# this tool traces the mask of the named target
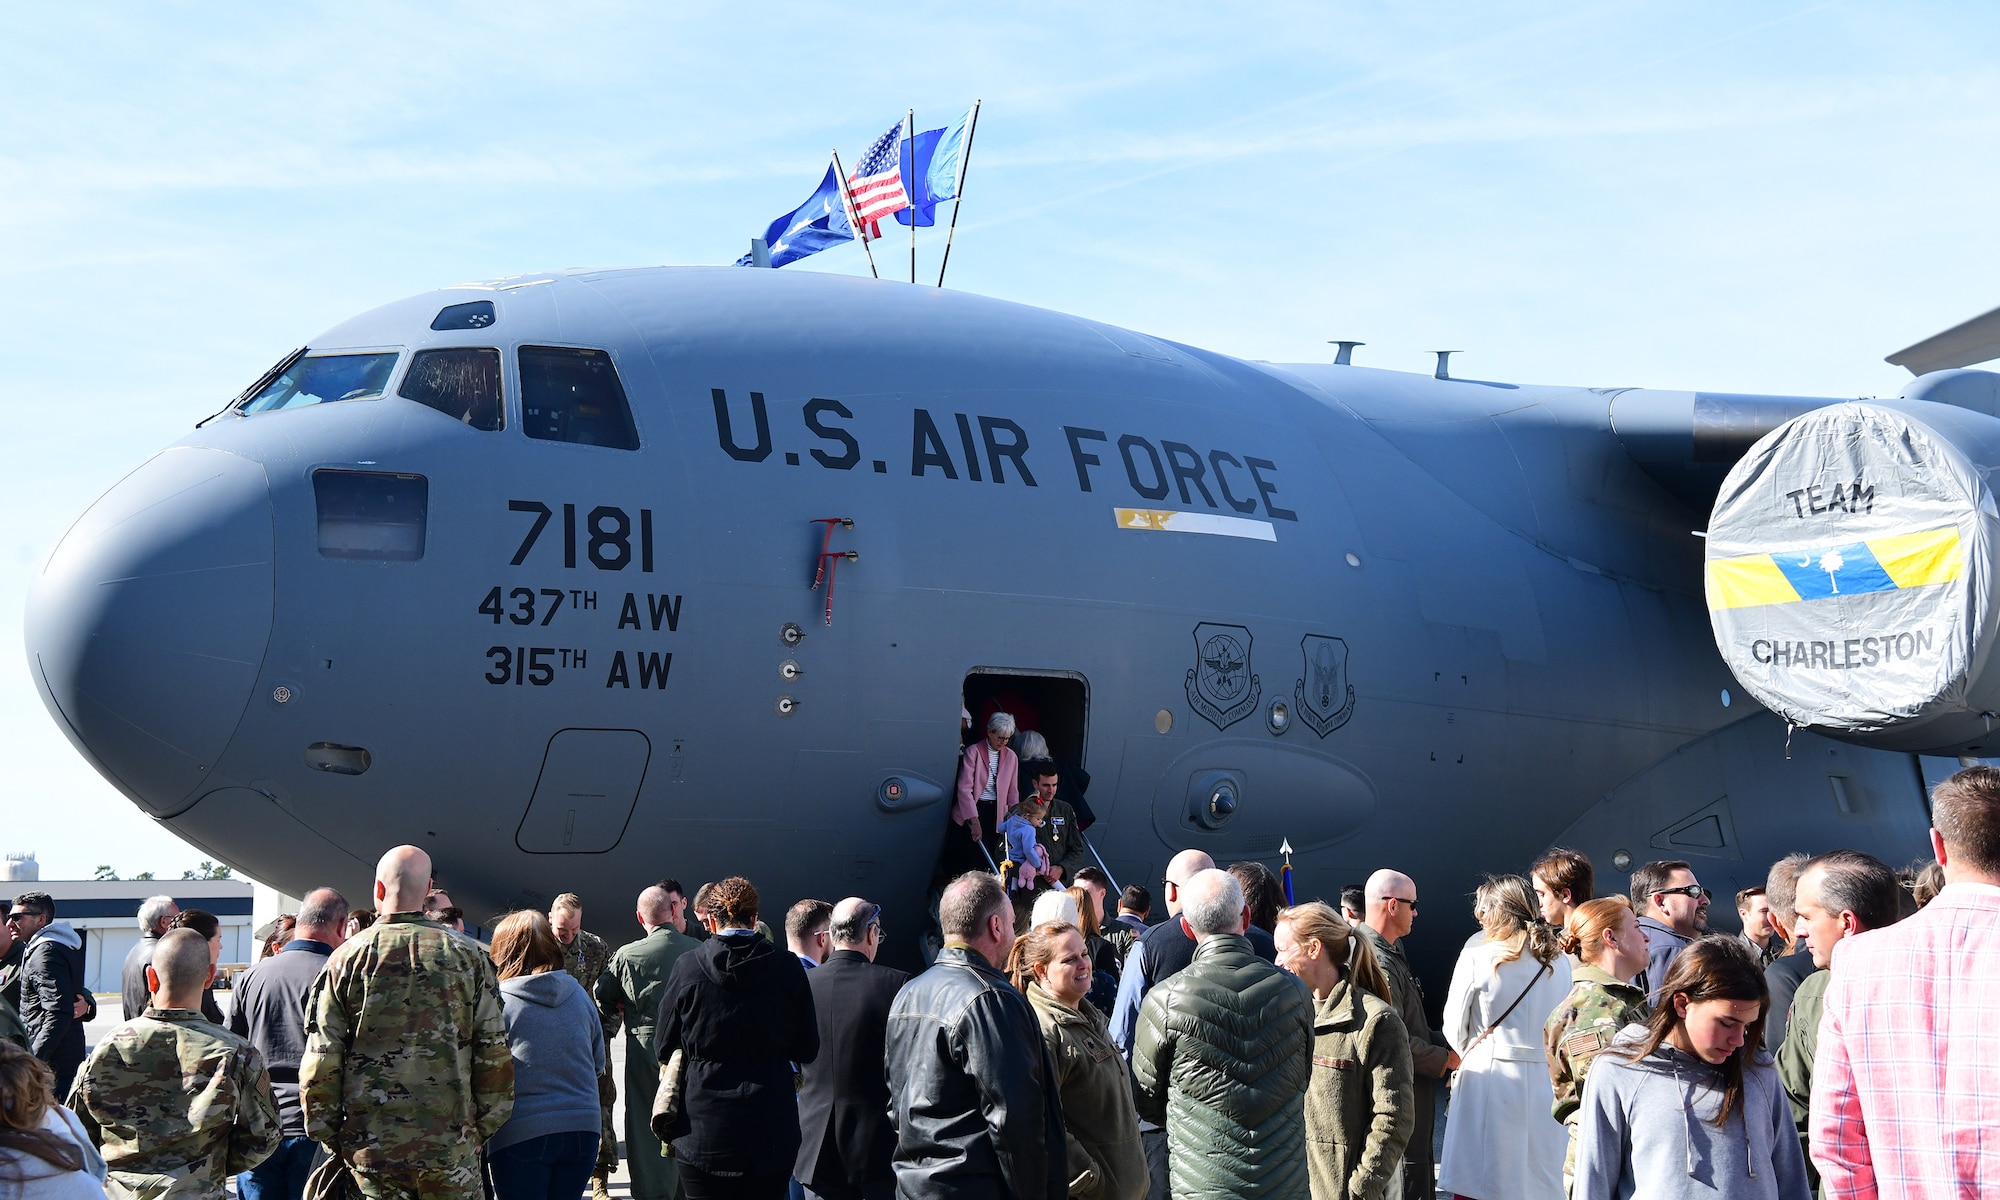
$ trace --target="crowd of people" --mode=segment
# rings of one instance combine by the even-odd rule
[[[398,846],[380,860],[367,911],[329,887],[311,892],[233,991],[226,1022],[211,992],[220,944],[214,918],[153,897],[135,914],[143,937],[125,964],[125,1020],[85,1054],[79,940],[44,892],[13,897],[0,950],[0,1192],[36,1198],[223,1197],[230,1179],[243,1200],[433,1197],[563,1200],[604,1193],[622,1140],[635,1200],[935,1200],[1471,1197],[1477,1200],[1656,1197],[1954,1197],[2000,1194],[2000,769],[1968,767],[1932,793],[1932,864],[1907,876],[1855,849],[1786,857],[1737,898],[1742,934],[1708,932],[1709,893],[1682,860],[1636,866],[1627,895],[1597,896],[1590,860],[1558,847],[1518,875],[1490,877],[1471,899],[1479,930],[1459,953],[1436,1029],[1403,949],[1419,913],[1416,880],[1387,868],[1328,902],[1289,903],[1270,869],[1184,849],[1166,865],[1159,917],[1144,885],[1121,890],[1067,845],[1039,857],[1027,888],[1014,860],[951,877],[937,903],[944,945],[915,977],[879,962],[885,913],[865,897],[799,900],[778,917],[743,876],[685,891],[665,878],[635,898],[642,936],[614,950],[584,926],[577,896],[498,918],[488,944],[469,936],[422,849]],[[963,823],[1008,821],[1003,737],[970,747]],[[1452,1090],[1440,1161],[1432,1162],[1438,1088]],[[625,1038],[622,1079],[612,1081],[610,1041]],[[623,1088],[625,1126],[612,1128],[612,1101]]]

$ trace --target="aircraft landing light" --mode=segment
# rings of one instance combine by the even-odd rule
[[[1273,542],[1277,540],[1273,525],[1266,521],[1204,513],[1172,510],[1152,510],[1120,507],[1113,510],[1116,522],[1120,529],[1207,534]]]

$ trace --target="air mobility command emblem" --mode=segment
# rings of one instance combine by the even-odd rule
[[[1196,664],[1186,675],[1185,688],[1190,705],[1220,731],[1246,716],[1257,706],[1261,693],[1261,681],[1251,670],[1252,635],[1244,626],[1203,622],[1195,627],[1193,634],[1196,650]]]
[[[1294,686],[1300,717],[1322,738],[1346,723],[1352,715],[1355,699],[1354,689],[1349,681],[1347,644],[1341,638],[1322,635],[1306,635],[1302,640],[1303,673]]]

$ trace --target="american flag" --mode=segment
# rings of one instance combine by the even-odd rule
[[[880,238],[879,220],[910,206],[901,171],[901,147],[904,140],[905,122],[901,122],[871,144],[858,162],[848,181],[856,225],[866,225],[869,238]]]

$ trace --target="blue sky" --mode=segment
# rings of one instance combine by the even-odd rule
[[[1971,4],[1488,3],[1040,4],[890,8],[591,4],[8,5],[0,8],[0,402],[11,452],[0,480],[0,611],[15,634],[0,640],[0,753],[7,765],[0,849],[38,851],[47,878],[85,875],[97,863],[174,875],[201,856],[141,817],[74,755],[33,694],[18,636],[26,583],[63,529],[114,480],[226,401],[281,354],[347,316],[403,295],[463,280],[566,266],[731,262],[764,224],[811,193],[834,146],[850,159],[913,105],[925,127],[984,101],[948,284],[1242,355],[1281,361],[1326,358],[1328,338],[1364,339],[1358,362],[1427,371],[1431,348],[1462,349],[1454,369],[1488,379],[1848,396],[1893,393],[1907,377],[1881,356],[2000,303],[1994,206],[2000,174],[2000,12]],[[859,248],[844,246],[786,270],[867,271]],[[933,275],[943,236],[925,234],[919,269]],[[883,272],[908,271],[905,243],[882,252]]]

